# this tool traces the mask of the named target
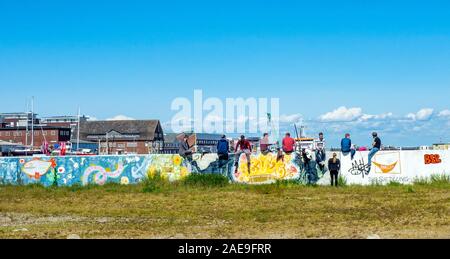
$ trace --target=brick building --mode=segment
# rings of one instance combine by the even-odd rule
[[[39,124],[39,120],[37,118],[37,114],[32,114],[31,112],[27,113],[26,113],[20,112],[22,113],[0,113],[0,127],[24,127],[27,125],[31,125],[34,119],[34,124]]]
[[[32,144],[32,141],[34,141],[33,148],[40,148],[42,144],[46,141],[51,145],[60,143],[70,141],[71,137],[71,129],[66,127],[34,126],[34,137],[32,137],[32,131],[31,127],[24,127],[20,126],[18,127],[0,127],[0,140],[12,143],[16,143],[20,145],[24,145],[28,146]]]
[[[80,123],[80,140],[89,141],[99,143],[99,154],[138,154],[161,153],[164,145],[164,134],[159,120],[128,120],[124,121],[84,121]],[[77,128],[73,131],[76,132]]]

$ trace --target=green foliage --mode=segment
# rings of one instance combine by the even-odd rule
[[[340,187],[344,187],[348,185],[347,180],[344,176],[340,175],[339,174],[338,182],[338,186]]]
[[[162,177],[161,176],[160,172],[158,172],[153,176],[151,176],[147,178],[142,182],[143,188],[143,192],[146,193],[154,193],[162,191],[162,190],[166,188],[169,184],[168,180],[167,180]]]
[[[391,181],[386,185],[390,187],[395,187],[402,186],[403,184],[397,181]]]
[[[186,178],[182,180],[182,184],[187,187],[224,187],[228,185],[229,185],[229,180],[227,177],[220,174],[191,174],[186,177]]]

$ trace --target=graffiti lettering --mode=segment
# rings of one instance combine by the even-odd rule
[[[424,160],[426,165],[433,164],[440,164],[442,161],[439,154],[428,154],[424,155]]]
[[[361,159],[361,160],[353,162],[351,167],[348,172],[353,175],[362,175],[363,178],[365,178],[365,176],[369,175],[370,171],[370,167],[369,165],[364,163],[364,160]]]

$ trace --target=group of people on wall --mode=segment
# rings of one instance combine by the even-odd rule
[[[232,147],[224,134],[217,144],[217,153],[220,161],[228,161],[232,149],[234,151],[235,165],[237,171],[240,156],[244,154],[247,159],[249,174],[250,172],[251,164],[252,144],[243,134],[234,146]],[[338,157],[337,153],[333,153],[331,158],[327,160],[325,149],[325,141],[324,134],[321,132],[312,151],[315,152],[315,161],[320,171],[325,173],[327,164],[330,173],[332,186],[338,186],[339,175],[341,168],[341,162]],[[286,133],[282,141],[281,146],[277,143],[271,144],[269,138],[269,133],[264,133],[259,145],[261,154],[266,155],[274,151],[278,152],[278,158],[281,159],[284,154],[289,155],[296,151],[296,140],[292,138],[290,133]],[[349,132],[341,141],[341,151],[344,156],[350,155],[353,160],[357,150],[353,144]],[[369,171],[370,171],[373,157],[381,150],[381,140],[376,132],[372,132],[373,139],[372,146],[368,158]],[[179,149],[179,154],[186,159],[192,159],[193,152],[192,147],[189,143],[189,137],[185,135]],[[301,148],[300,152],[302,159],[304,168],[308,174],[313,169],[310,162],[313,158],[311,152],[305,148]]]

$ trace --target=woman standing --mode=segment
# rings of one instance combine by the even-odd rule
[[[337,153],[333,153],[333,157],[329,160],[328,165],[331,177],[331,186],[335,186],[338,187],[338,178],[341,165],[340,161],[337,157]]]

